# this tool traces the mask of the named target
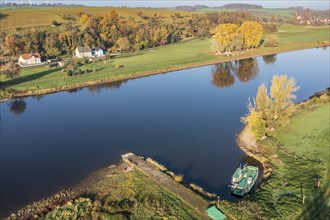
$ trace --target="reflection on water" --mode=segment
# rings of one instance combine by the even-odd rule
[[[243,82],[247,82],[253,79],[258,75],[259,71],[258,63],[256,59],[257,58],[251,58],[247,59],[242,60],[223,63],[217,64],[214,67],[212,71],[213,77],[212,84],[220,88],[228,87],[234,84],[235,80],[234,74],[238,79],[239,81]]]
[[[254,78],[258,75],[259,71],[259,67],[256,58],[248,58],[250,59],[246,59],[233,62],[235,63],[234,67],[237,78],[242,82],[247,82]]]
[[[100,93],[103,89],[107,90],[112,89],[118,89],[129,80],[119,80],[121,81],[117,81],[109,83],[97,85],[95,85],[87,87],[87,89],[90,91],[88,92],[95,93]]]
[[[263,56],[263,61],[267,64],[272,64],[276,62],[276,54],[271,54],[273,55],[267,55]]]
[[[213,78],[212,83],[216,86],[222,88],[232,86],[230,85],[234,84],[235,80],[234,76],[232,74],[232,63],[230,62],[226,63],[224,63],[216,64],[213,69],[212,71],[213,73]]]
[[[23,99],[16,99],[12,101],[8,104],[10,108],[9,109],[10,112],[16,114],[14,115],[19,115],[25,112],[27,104],[26,103]]]

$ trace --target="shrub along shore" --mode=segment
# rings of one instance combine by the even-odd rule
[[[144,54],[114,59],[110,64],[101,62],[82,65],[84,67],[93,69],[96,65],[97,73],[87,73],[83,75],[73,76],[69,76],[58,68],[36,67],[27,68],[23,69],[21,75],[13,79],[5,79],[3,75],[0,81],[3,81],[0,87],[0,103],[11,99],[28,96],[41,95],[85,87],[131,79],[163,73],[209,65],[254,57],[312,48],[330,46],[330,41],[308,42],[284,44],[278,47],[270,48],[261,47],[257,49],[242,51],[232,55],[233,56],[216,55],[210,52],[210,43],[208,39],[194,39],[189,41],[162,47],[142,53]],[[119,64],[123,66],[120,69],[115,67]]]

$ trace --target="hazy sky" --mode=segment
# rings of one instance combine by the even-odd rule
[[[69,4],[82,4],[92,6],[118,6],[141,7],[171,7],[181,5],[193,5],[204,4],[210,6],[221,6],[225,4],[232,3],[245,3],[256,4],[261,5],[266,8],[285,8],[295,6],[303,6],[304,8],[319,9],[329,9],[330,5],[329,0],[318,0],[314,1],[298,0],[279,0],[275,1],[269,0],[251,0],[253,1],[243,0],[239,1],[235,0],[230,1],[214,0],[203,1],[203,0],[198,1],[182,0],[178,1],[168,0],[110,0],[102,0],[104,1],[96,0],[48,0],[49,3],[55,3],[59,2]],[[26,2],[29,0],[7,0],[7,2]],[[32,2],[38,3],[48,1],[46,0],[32,0]]]

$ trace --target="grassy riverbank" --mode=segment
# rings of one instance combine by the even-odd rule
[[[170,190],[152,179],[143,172],[125,162],[121,162],[120,164],[100,170],[92,174],[87,178],[78,186],[79,192],[76,197],[67,199],[66,201],[57,203],[53,202],[49,203],[40,202],[25,208],[12,215],[7,219],[154,219],[157,215],[157,219],[203,219],[204,215],[182,200]]]
[[[330,101],[315,99],[303,104],[299,105],[299,110],[286,128],[272,133],[270,138],[258,142],[259,154],[254,155],[258,159],[267,160],[272,169],[270,176],[263,181],[261,185],[252,196],[248,199],[247,204],[258,206],[258,211],[249,215],[277,219],[325,219],[329,218],[329,198],[330,194],[329,181],[330,164],[329,160],[330,154]]]
[[[78,88],[86,86],[116,81],[155,74],[178,70],[234,60],[242,59],[252,57],[316,47],[323,46],[325,41],[329,45],[329,27],[308,27],[289,25],[282,25],[277,35],[279,36],[281,44],[276,48],[266,48],[262,46],[258,49],[246,51],[237,55],[229,57],[215,55],[211,50],[211,43],[209,39],[193,39],[174,44],[145,51],[142,51],[138,54],[115,59],[110,63],[106,64],[102,61],[84,65],[80,69],[92,69],[95,67],[98,71],[94,73],[87,73],[82,75],[70,76],[60,70],[55,68],[37,67],[26,68],[21,71],[21,75],[13,79],[7,79],[4,75],[0,75],[1,89],[0,99],[12,98],[21,96],[47,94],[53,92]],[[116,65],[122,65],[122,68],[116,68]]]

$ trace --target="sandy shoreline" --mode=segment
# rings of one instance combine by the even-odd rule
[[[260,162],[263,168],[263,178],[266,178],[270,176],[272,171],[272,167],[270,162],[266,155],[266,150],[262,149],[258,144],[253,135],[249,126],[245,125],[243,129],[239,134],[236,140],[241,150],[243,150],[245,154],[255,159]]]
[[[129,73],[127,77],[108,78],[81,83],[53,88],[45,89],[40,89],[29,91],[14,91],[7,97],[0,97],[0,103],[8,101],[12,99],[25,97],[32,96],[43,95],[65,91],[83,88],[85,87],[99,85],[133,79],[160,74],[176,71],[195,68],[205,66],[232,61],[258,57],[263,56],[283,53],[308,49],[316,48],[324,46],[330,46],[328,45],[316,45],[305,47],[300,47],[297,44],[297,48],[289,49],[278,51],[273,51],[265,53],[258,53],[253,55],[245,54],[240,54],[239,57],[231,56],[233,57],[226,57],[221,60],[217,60],[194,63],[191,64],[174,67],[155,70],[136,73],[133,76]]]

